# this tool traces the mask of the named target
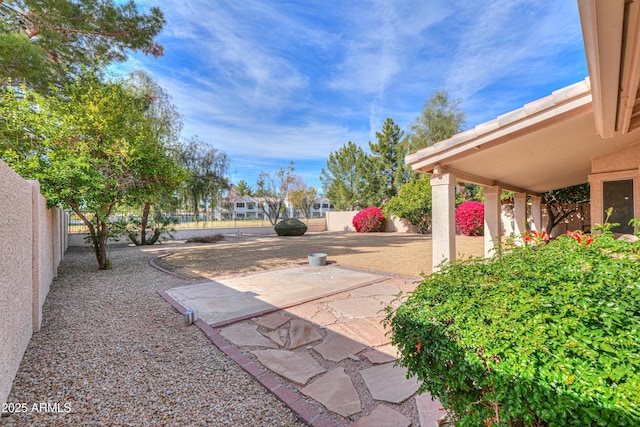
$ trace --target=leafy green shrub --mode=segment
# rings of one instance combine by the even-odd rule
[[[455,217],[456,226],[462,234],[469,236],[479,236],[483,234],[484,220],[484,203],[473,201],[467,201],[462,203],[456,208]]]
[[[357,232],[379,232],[384,230],[385,218],[382,209],[372,206],[357,213],[352,220],[352,224]]]
[[[297,219],[286,219],[276,224],[274,228],[278,236],[300,236],[305,234],[308,228],[306,224],[301,221]]]
[[[420,233],[426,234],[431,229],[432,209],[432,193],[429,174],[420,174],[402,186],[397,195],[391,198],[384,206],[384,211],[392,215],[409,220],[415,226],[419,229]]]
[[[513,247],[492,258],[458,261],[443,267],[441,271],[427,277],[395,312],[389,309],[387,320],[391,327],[392,341],[401,351],[399,362],[421,381],[421,388],[436,396],[452,414],[456,427],[473,426],[639,426],[640,419],[640,243],[616,241],[608,233],[589,240],[574,235],[562,236],[548,244]]]

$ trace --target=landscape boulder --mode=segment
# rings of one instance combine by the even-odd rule
[[[307,230],[307,225],[299,220],[295,219],[286,219],[276,224],[275,229],[276,233],[280,236],[300,236],[304,234]]]

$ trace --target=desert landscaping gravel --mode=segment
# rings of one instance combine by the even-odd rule
[[[119,426],[303,426],[291,411],[212,344],[196,326],[186,326],[181,316],[157,294],[157,290],[193,283],[173,277],[149,267],[148,260],[154,255],[137,248],[113,247],[110,254],[114,269],[97,272],[94,254],[88,249],[71,248],[65,255],[44,307],[44,320],[41,330],[33,335],[7,401],[27,405],[27,412],[3,416],[0,420],[2,426]],[[32,410],[43,403],[49,407],[41,412]]]

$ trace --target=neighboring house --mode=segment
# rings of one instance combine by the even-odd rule
[[[249,196],[243,196],[237,193],[233,186],[227,196],[219,200],[214,211],[214,218],[217,220],[250,219],[256,219],[269,220],[261,205],[262,200]],[[325,216],[328,211],[334,210],[334,206],[325,197],[320,197],[311,209],[310,218],[320,218]],[[285,200],[286,218],[306,218],[303,212],[294,208],[288,200]]]
[[[309,218],[321,218],[325,216],[327,212],[332,211],[335,209],[328,199],[324,197],[319,197],[316,201],[311,207],[309,214]],[[300,210],[293,207],[291,203],[287,200],[285,204],[287,214],[287,218],[294,218],[298,219],[303,218],[307,218],[304,212]]]
[[[455,259],[455,181],[475,183],[485,187],[485,254],[489,255],[494,245],[500,241],[500,194],[502,190],[514,191],[514,223],[518,233],[525,232],[525,218],[533,218],[527,226],[541,231],[541,192],[589,182],[591,186],[591,224],[604,222],[606,208],[614,207],[614,215],[610,222],[622,223],[617,232],[626,233],[634,231],[627,224],[629,219],[640,216],[640,96],[638,90],[640,78],[640,3],[621,0],[578,0],[588,66],[590,76],[586,80],[559,90],[546,97],[407,156],[405,160],[413,169],[431,174],[433,209],[433,266],[438,265],[442,259]]]

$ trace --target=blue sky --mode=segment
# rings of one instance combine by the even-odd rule
[[[165,56],[158,59],[135,54],[117,70],[145,70],[168,91],[183,117],[185,139],[193,135],[227,153],[231,160],[230,177],[234,183],[243,178],[254,187],[260,172],[275,171],[293,161],[296,171],[308,184],[321,190],[319,175],[330,153],[350,141],[367,148],[389,116],[406,132],[433,91],[446,88],[452,97],[462,99],[461,107],[467,116],[465,128],[487,121],[588,76],[576,0],[375,0],[371,1],[319,0],[217,0],[137,0],[140,9],[159,5],[168,21],[158,41],[165,46]]]

